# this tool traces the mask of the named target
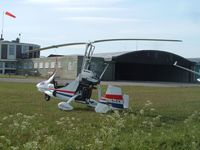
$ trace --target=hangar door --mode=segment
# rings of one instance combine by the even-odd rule
[[[178,64],[182,65],[188,68],[192,68],[194,64],[188,60],[184,58],[174,54],[162,51],[148,50],[143,50],[141,51],[136,51],[124,54],[120,56],[114,57],[113,59],[115,62],[115,80],[123,80],[144,81],[152,81],[183,82],[192,82],[193,80],[193,75],[179,68],[173,66],[173,62],[178,61]]]

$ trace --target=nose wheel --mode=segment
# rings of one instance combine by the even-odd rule
[[[46,94],[45,95],[44,97],[46,101],[49,101],[50,100],[50,96]]]

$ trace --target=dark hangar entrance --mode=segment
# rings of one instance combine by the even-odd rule
[[[194,63],[182,57],[175,54],[163,51],[149,50],[143,50],[139,51],[135,51],[126,53],[119,56],[113,57],[112,59],[115,63],[115,80],[122,80],[143,81],[154,81],[175,82],[191,82],[194,80],[192,75],[188,72],[181,69],[173,66],[174,62],[178,60],[178,64],[191,69],[194,67]]]

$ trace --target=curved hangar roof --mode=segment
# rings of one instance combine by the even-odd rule
[[[156,50],[142,50],[138,51],[126,52],[116,53],[100,54],[95,56],[102,57],[107,61],[113,61],[113,68],[114,66],[113,73],[110,72],[110,74],[113,74],[112,79],[115,80],[124,80],[145,81],[157,81],[178,82],[193,82],[193,77],[190,73],[179,68],[173,66],[174,62],[177,61],[179,65],[184,66],[191,69],[194,67],[195,63],[178,55],[169,52]]]
[[[185,66],[193,66],[195,63],[185,58],[175,54],[169,52],[156,50],[139,50],[141,51],[136,51],[120,53],[117,55],[113,55],[111,59],[112,61],[124,63],[133,63],[148,64],[152,64],[167,65],[171,65],[176,61],[178,61],[179,64]]]

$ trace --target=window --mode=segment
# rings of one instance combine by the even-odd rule
[[[49,62],[45,62],[45,68],[49,68]]]
[[[0,68],[3,68],[3,62],[0,62]]]
[[[22,48],[22,53],[27,53],[29,49],[29,46],[25,45],[23,45]]]
[[[38,68],[38,63],[36,61],[34,64],[34,68]]]
[[[16,58],[21,58],[22,45],[21,47],[21,45],[17,45],[16,48]]]
[[[23,65],[23,69],[28,69],[28,63],[24,63]]]
[[[28,65],[28,69],[32,69],[33,67],[31,62],[29,62]]]
[[[16,68],[16,66],[15,62],[6,62],[5,64],[5,68]]]
[[[6,44],[2,44],[1,47],[1,59],[7,59],[7,53],[8,45]]]
[[[70,62],[68,64],[68,70],[73,70],[73,64],[74,63]]]
[[[61,68],[61,62],[59,60],[58,64],[58,68]]]
[[[68,66],[67,69],[71,71],[71,70],[75,70],[75,68],[76,62],[68,62]]]
[[[14,55],[15,46],[13,45],[9,45],[9,55]]]
[[[40,62],[39,64],[39,68],[43,68],[43,62]]]
[[[51,68],[55,68],[55,62],[51,62]]]

